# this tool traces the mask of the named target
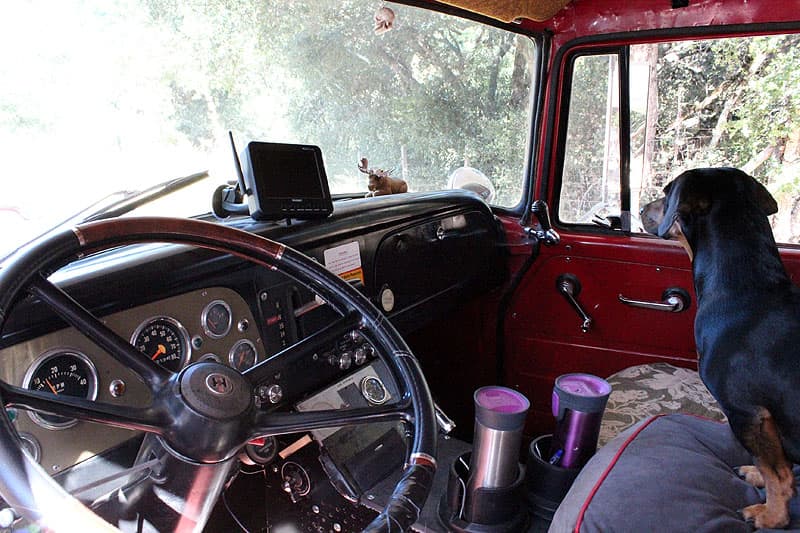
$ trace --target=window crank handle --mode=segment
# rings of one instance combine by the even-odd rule
[[[593,324],[593,320],[582,307],[577,298],[581,290],[581,286],[578,278],[571,274],[562,274],[557,278],[556,283],[557,290],[561,293],[571,306],[578,314],[582,321],[580,328],[583,333],[587,333],[591,328]]]

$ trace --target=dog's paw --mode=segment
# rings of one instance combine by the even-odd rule
[[[741,466],[736,469],[738,476],[750,484],[758,488],[762,488],[765,487],[765,482],[761,473],[755,466],[751,465]]]
[[[746,522],[757,529],[780,529],[785,527],[789,523],[790,519],[787,508],[783,510],[772,508],[771,510],[766,504],[762,503],[749,506],[741,510],[740,513]]]
[[[744,509],[738,509],[737,513],[741,519],[743,521],[748,525],[751,531],[755,531],[756,527],[755,526],[755,522],[754,518],[745,518],[744,513]]]

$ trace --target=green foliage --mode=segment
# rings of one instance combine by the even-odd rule
[[[443,189],[450,173],[467,162],[491,177],[498,191],[497,203],[511,205],[520,200],[528,130],[533,42],[506,32],[407,6],[391,5],[397,15],[394,29],[383,35],[373,34],[374,4],[354,0],[271,2],[229,2],[224,0],[187,4],[170,0],[147,0],[147,11],[152,21],[172,35],[170,44],[191,62],[174,63],[162,74],[171,91],[171,121],[194,147],[208,147],[227,129],[235,129],[243,138],[319,144],[323,149],[328,174],[334,188],[366,189],[366,179],[356,169],[359,158],[368,157],[370,166],[393,170],[396,176],[405,169],[411,190]]]
[[[401,148],[405,149],[409,183],[413,190],[441,189],[450,173],[466,160],[492,177],[503,203],[514,203],[519,199],[528,119],[529,63],[515,67],[515,54],[532,55],[532,43],[507,33],[408,7],[393,6],[398,18],[395,29],[381,36],[371,32],[373,6],[357,2],[294,2],[287,8],[294,13],[288,20],[303,21],[303,31],[294,35],[285,28],[287,17],[262,18],[262,35],[275,35],[277,39],[261,40],[261,53],[274,58],[297,83],[290,97],[288,114],[293,130],[299,137],[326,147],[325,158],[332,176],[354,176],[359,157],[368,157],[372,166],[395,170],[396,176],[402,167]]]
[[[657,186],[674,177],[678,169],[693,165],[727,165],[739,167],[754,165],[753,174],[765,183],[769,183],[780,166],[782,158],[781,148],[798,122],[800,115],[800,71],[795,67],[798,63],[798,35],[702,41],[661,45],[658,78],[659,93],[658,152],[661,156],[656,162],[660,174],[655,181]],[[776,150],[766,161],[757,165],[754,158],[771,148]]]
[[[608,96],[608,78],[610,69],[616,68],[616,57],[607,55],[580,57],[576,59],[571,89],[569,119],[565,149],[566,156],[563,172],[563,182],[559,211],[562,220],[586,222],[607,199],[607,184],[603,182],[606,152],[606,117],[610,102]]]
[[[664,184],[686,169],[704,166],[735,166],[749,172],[773,190],[794,213],[800,193],[793,171],[800,158],[800,35],[777,35],[768,36],[669,42],[657,44],[657,53],[649,54],[651,45],[631,46],[631,61],[640,61],[638,72],[656,71],[654,81],[632,76],[631,91],[650,106],[646,113],[655,116],[655,126],[650,132],[644,108],[631,112],[632,162],[646,171],[641,183],[631,182],[634,189],[641,185],[641,204],[659,195]],[[605,139],[606,112],[611,121],[617,120],[618,112],[608,101],[608,85],[617,83],[608,71],[608,56],[583,56],[575,61],[559,217],[563,220],[587,222],[604,208],[620,210],[611,174],[618,169],[616,127],[609,138]],[[779,235],[779,239],[794,242],[800,239],[800,223],[791,222],[798,230]],[[647,92],[655,87],[655,99]]]

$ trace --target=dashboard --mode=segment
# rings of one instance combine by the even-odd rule
[[[258,407],[267,410],[379,405],[399,393],[368,341],[352,331],[313,354],[295,355],[281,351],[326,326],[338,316],[305,287],[285,275],[214,252],[176,245],[132,245],[84,258],[52,274],[51,279],[146,357],[174,372],[193,362],[210,359],[242,371],[261,363],[273,377],[253,391]],[[429,323],[475,294],[497,287],[505,277],[500,228],[487,205],[475,195],[461,191],[412,194],[336,202],[333,215],[327,219],[284,224],[242,218],[225,222],[297,248],[353,284],[379,307],[403,335]],[[116,405],[148,406],[149,393],[136,374],[63,322],[34,297],[28,297],[15,304],[0,342],[0,378],[11,384],[51,393],[81,396]],[[123,446],[138,433],[52,415],[11,409],[9,413],[26,449],[47,471],[65,478],[73,466]],[[321,431],[312,436],[331,456],[334,470],[343,470],[347,492],[360,492],[375,483],[374,470],[366,467],[374,458],[356,446],[385,442],[385,450],[402,450],[403,433],[391,424],[366,433]],[[384,465],[402,464],[402,454],[384,457]]]
[[[285,338],[278,335],[268,346],[262,338],[249,306],[237,292],[223,287],[209,287],[104,316],[102,321],[115,332],[131,342],[141,353],[171,371],[176,372],[191,362],[211,359],[244,371],[280,348]],[[2,380],[35,390],[82,397],[118,405],[145,406],[150,402],[149,393],[136,374],[102,351],[87,338],[72,328],[65,328],[0,351]],[[50,414],[15,411],[11,412],[23,443],[48,471],[54,473],[121,443],[134,435],[131,431],[108,427],[95,431],[100,426]],[[275,309],[280,320],[274,320],[280,332],[284,332],[280,309]]]

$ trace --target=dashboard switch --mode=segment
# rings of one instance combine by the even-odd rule
[[[123,396],[126,390],[126,386],[125,382],[119,379],[114,379],[109,385],[109,391],[113,398],[118,398]]]
[[[280,402],[283,397],[283,392],[281,386],[276,384],[273,384],[267,388],[267,398],[271,404],[276,404]]]
[[[352,363],[353,359],[353,355],[349,352],[342,352],[338,358],[338,365],[339,369],[344,370],[349,369]]]

